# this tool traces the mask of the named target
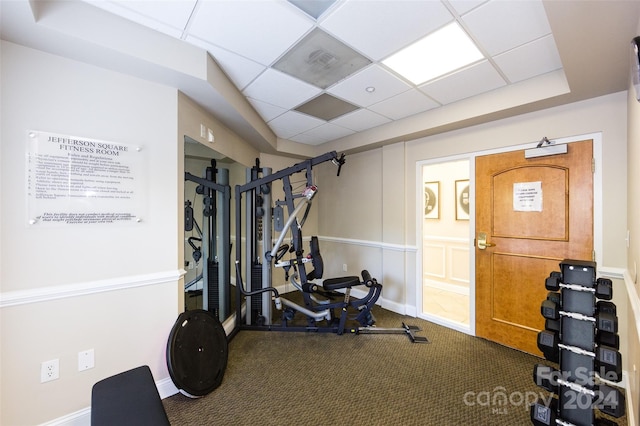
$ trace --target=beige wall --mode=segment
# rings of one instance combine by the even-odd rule
[[[7,425],[42,423],[89,407],[92,384],[102,378],[142,364],[148,364],[157,380],[168,378],[164,357],[167,336],[179,310],[175,291],[180,282],[178,223],[178,201],[177,90],[2,41],[1,50],[2,97],[1,148],[2,215],[1,230],[1,321],[0,424]],[[74,225],[46,228],[26,227],[25,160],[26,133],[30,129],[109,141],[143,145],[144,167],[136,178],[146,180],[145,192],[139,195],[147,206],[147,215],[141,223],[122,225]],[[60,379],[40,384],[40,362],[58,358],[60,363]],[[77,353],[89,349],[95,349],[95,368],[78,373]]]
[[[636,98],[637,94],[635,88],[630,83],[627,101],[627,112],[628,116],[627,125],[628,138],[627,143],[627,179],[628,185],[626,197],[628,201],[627,211],[629,235],[630,235],[626,266],[628,272],[625,276],[626,287],[628,288],[628,301],[629,307],[626,317],[621,318],[626,324],[626,335],[620,337],[626,340],[629,349],[627,358],[622,360],[629,375],[629,389],[632,395],[627,395],[628,404],[633,404],[633,409],[636,425],[640,420],[640,370],[640,318],[640,309],[639,286],[637,277],[640,266],[640,169],[640,109],[640,103]],[[636,34],[640,34],[640,23]]]
[[[255,158],[259,156],[259,152],[231,131],[218,120],[185,95],[179,92],[178,103],[178,136],[182,140],[185,135],[195,140],[225,156],[247,166],[255,165]],[[211,130],[214,136],[214,142],[209,142],[206,137],[201,137],[201,126]]]
[[[423,165],[418,171],[418,178],[425,182],[437,182],[439,191],[437,195],[438,203],[436,207],[438,211],[438,218],[422,218],[422,237],[419,241],[422,245],[422,279],[424,285],[429,286],[451,285],[469,288],[470,278],[469,252],[470,228],[470,220],[462,220],[457,216],[466,217],[463,212],[458,212],[459,201],[455,182],[469,180],[469,159],[449,161]],[[464,182],[459,185],[467,186],[470,182]],[[417,205],[421,208],[419,199]]]
[[[628,94],[628,119],[627,123],[628,129],[628,136],[627,177],[628,187],[627,194],[628,204],[627,208],[628,216],[628,228],[630,232],[629,247],[627,254],[627,268],[636,282],[634,287],[638,292],[638,284],[636,278],[640,268],[640,159],[640,102],[636,98],[636,92],[634,87],[630,83],[630,88]]]
[[[328,271],[334,274],[340,274],[344,257],[360,266],[371,265],[384,277],[383,304],[402,312],[415,313],[416,299],[416,279],[421,275],[417,268],[417,245],[421,238],[418,234],[418,196],[417,163],[423,160],[438,159],[527,144],[533,145],[544,136],[554,139],[597,133],[602,134],[601,177],[602,206],[595,206],[601,216],[603,243],[601,266],[621,268],[624,264],[624,239],[626,232],[626,93],[622,92],[560,107],[519,116],[430,137],[395,144],[390,146],[348,156],[340,178],[336,179],[331,172],[323,173],[320,183],[324,198],[330,194],[331,199],[321,198],[319,233],[332,239],[332,255],[324,255]],[[351,240],[367,240],[366,244]],[[384,272],[376,265],[385,265]]]

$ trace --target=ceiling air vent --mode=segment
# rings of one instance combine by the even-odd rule
[[[312,52],[309,56],[307,62],[308,63],[313,66],[323,68],[329,68],[334,64],[338,62],[338,60],[335,56],[328,52],[321,49],[319,49]]]
[[[321,30],[316,28],[295,45],[278,60],[273,67],[278,70],[318,87],[324,89],[343,79],[371,63],[371,61],[331,36]]]

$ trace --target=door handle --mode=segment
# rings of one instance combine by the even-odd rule
[[[493,247],[496,245],[495,244],[487,242],[487,234],[481,231],[478,235],[477,245],[478,249],[483,250],[484,250],[488,247]]]

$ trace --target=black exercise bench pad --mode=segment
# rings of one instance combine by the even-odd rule
[[[349,288],[354,287],[361,284],[357,276],[349,276],[347,277],[343,277],[327,279],[322,282],[322,285],[325,290],[331,291],[344,288]]]
[[[170,425],[151,372],[148,366],[142,366],[107,378],[95,383],[92,389],[91,408],[91,426],[117,426]]]

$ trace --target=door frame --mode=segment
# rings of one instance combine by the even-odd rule
[[[475,276],[475,248],[474,241],[476,233],[475,224],[475,157],[528,149],[535,147],[538,141],[523,144],[437,158],[416,161],[416,213],[416,260],[415,281],[416,289],[415,312],[419,318],[475,336],[475,289],[476,285]],[[442,318],[424,312],[422,300],[423,296],[423,227],[424,199],[422,177],[422,166],[437,164],[461,160],[469,160],[469,196],[474,202],[470,203],[469,236],[469,302],[470,324],[468,328]],[[595,132],[581,135],[558,138],[552,138],[557,144],[578,142],[588,139],[593,139],[593,154],[595,170],[593,176],[593,227],[593,245],[595,252],[595,262],[602,267],[603,235],[602,174],[602,132]]]
[[[473,175],[475,156],[471,153],[417,161],[416,166],[416,239],[417,245],[416,272],[416,313],[419,318],[471,335],[475,335],[475,268],[474,263],[469,263],[469,304],[470,322],[468,327],[456,322],[424,312],[423,307],[423,264],[424,208],[423,167],[433,165],[461,161],[469,161],[469,190],[470,198],[475,197],[475,180]],[[475,228],[475,203],[469,203],[469,237],[472,241],[474,237],[473,232]],[[470,255],[476,260],[471,248],[474,243],[470,243]]]

